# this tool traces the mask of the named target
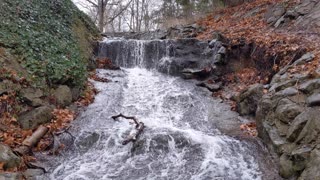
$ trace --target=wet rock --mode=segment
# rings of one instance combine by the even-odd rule
[[[289,123],[298,115],[303,111],[303,108],[289,100],[290,99],[282,99],[279,103],[279,104],[275,112],[275,117],[278,121],[279,120],[284,123]]]
[[[43,124],[50,122],[52,118],[52,115],[53,107],[49,106],[42,106],[35,109],[21,115],[18,119],[18,121],[23,129],[31,129],[35,128],[40,125]]]
[[[4,173],[0,173],[0,179],[3,180],[19,180],[23,179],[23,177],[21,173],[8,173],[2,172]]]
[[[55,89],[54,96],[56,100],[57,105],[62,106],[60,107],[65,107],[71,104],[72,102],[72,94],[71,90],[68,86],[64,85],[60,85],[56,90]]]
[[[320,118],[319,113],[320,115],[320,111],[319,107],[315,107],[311,110],[313,111],[309,111],[308,116],[308,121],[300,133],[296,141],[296,142],[301,143],[309,143],[317,139],[318,137],[318,132],[320,132]]]
[[[197,84],[196,85],[200,87],[204,87],[208,89],[209,91],[214,92],[215,92],[221,89],[221,85],[217,84],[202,82]]]
[[[36,180],[38,175],[39,176],[40,176],[44,174],[43,170],[39,169],[28,169],[24,172],[23,173],[24,177],[29,180]]]
[[[312,79],[314,80],[310,80],[304,83],[299,86],[299,90],[307,94],[310,94],[314,92],[314,91],[319,89],[320,87],[320,79]]]
[[[291,125],[288,131],[287,136],[288,141],[292,141],[291,142],[295,141],[298,137],[300,133],[310,118],[310,117],[314,116],[318,113],[319,113],[316,109],[310,108],[300,114],[293,120]]]
[[[279,163],[280,164],[280,168],[279,172],[282,177],[284,178],[288,178],[292,177],[295,173],[294,169],[293,168],[293,163],[290,159],[290,156],[286,155],[288,154],[285,154],[281,155]]]
[[[320,104],[320,93],[317,93],[312,95],[307,98],[307,105],[312,107],[313,106],[319,106]]]
[[[79,149],[81,153],[85,153],[91,149],[89,148],[92,148],[100,138],[100,134],[99,134],[95,132],[91,133],[90,132],[86,132],[80,136],[75,143],[76,145]]]
[[[246,90],[240,93],[240,94],[237,98],[236,96],[237,108],[238,112],[242,115],[246,115],[255,114],[259,100],[262,98],[263,94],[263,85],[259,84],[255,84],[251,86]]]
[[[31,88],[25,88],[27,89],[22,89],[20,93],[21,93],[21,96],[25,102],[29,105],[33,106],[34,107],[38,107],[44,104],[44,103],[40,98],[44,96],[43,91],[39,89]]]
[[[306,166],[306,167],[299,178],[297,179],[300,180],[307,180],[320,179],[320,170],[319,172],[320,166],[320,151],[317,149],[316,149],[312,151],[310,155],[310,160]]]
[[[2,144],[0,144],[0,162],[4,163],[4,167],[3,165],[4,170],[11,168],[14,168],[19,166],[21,162],[21,159],[13,153],[11,149],[7,146]],[[1,174],[0,176],[1,178]]]

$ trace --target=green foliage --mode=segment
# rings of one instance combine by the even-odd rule
[[[74,23],[80,20],[92,37],[98,34],[95,27],[90,21],[87,16],[75,7],[71,0],[30,0],[26,1],[16,0],[0,0],[0,24],[0,45],[10,49],[12,53],[23,57],[22,64],[33,76],[37,82],[47,82],[50,84],[65,84],[73,86],[81,86],[86,78],[85,72],[87,64],[87,56],[83,54],[77,36],[73,31]]]

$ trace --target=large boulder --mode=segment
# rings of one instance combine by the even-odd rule
[[[57,105],[61,107],[65,107],[71,104],[72,102],[72,92],[70,88],[68,86],[64,85],[60,85],[54,92],[54,96],[56,100]]]
[[[242,92],[241,92],[239,96],[235,97],[235,99],[237,103],[237,109],[240,115],[254,115],[256,111],[258,102],[259,102],[263,95],[263,85],[259,84],[255,84],[251,86],[246,90]]]
[[[3,165],[4,170],[17,167],[20,165],[21,161],[21,159],[13,153],[11,149],[7,146],[2,144],[0,144],[0,162],[4,163],[4,167]],[[1,178],[1,174],[0,176]]]
[[[42,124],[48,123],[51,121],[52,117],[52,115],[53,107],[49,106],[42,106],[35,109],[21,115],[18,119],[18,121],[23,129],[32,129]]]
[[[320,111],[320,107],[315,107],[308,115],[308,121],[300,133],[296,141],[299,143],[305,143],[305,144],[317,141],[318,139],[318,135],[320,131],[320,115],[319,117]]]

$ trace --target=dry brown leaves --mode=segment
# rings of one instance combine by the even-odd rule
[[[80,99],[75,103],[79,106],[87,106],[93,102],[95,97],[95,96],[98,92],[94,87],[92,83],[88,82],[87,81],[86,88],[84,91],[83,95],[81,95]]]
[[[242,131],[247,135],[256,137],[258,134],[256,124],[255,122],[253,122],[249,123],[240,125],[240,127],[241,131]]]
[[[280,68],[288,64],[291,58],[286,56],[295,52],[301,48],[313,53],[317,56],[313,64],[297,69],[297,71],[305,71],[312,72],[319,64],[319,55],[317,50],[320,49],[318,41],[308,35],[299,34],[298,32],[290,32],[287,30],[276,30],[268,25],[265,20],[264,15],[267,10],[268,6],[278,3],[285,3],[291,6],[299,2],[298,1],[276,0],[271,1],[269,0],[257,0],[250,3],[245,3],[239,6],[224,9],[216,12],[197,22],[208,29],[197,37],[200,39],[211,39],[213,32],[219,31],[226,37],[231,40],[232,44],[238,44],[241,39],[245,39],[248,43],[252,42],[268,49],[268,54],[274,56],[284,57],[280,64]],[[244,17],[247,14],[258,8],[259,12],[252,16]]]

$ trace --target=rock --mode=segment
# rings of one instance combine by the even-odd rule
[[[279,104],[276,109],[275,113],[275,117],[278,121],[279,120],[284,123],[289,123],[298,115],[303,111],[303,108],[289,100],[290,99],[283,99],[281,100],[280,100]]]
[[[214,92],[215,92],[221,89],[221,86],[219,84],[215,84],[202,82],[197,84],[196,85],[200,87],[204,87],[208,89],[209,91]]]
[[[278,4],[272,7],[269,7],[268,10],[265,15],[265,19],[267,20],[267,23],[275,23],[285,12],[285,8],[282,4]]]
[[[316,1],[309,0],[305,0],[296,8],[296,12],[301,15],[305,15],[311,12],[314,7],[315,7]]]
[[[318,137],[318,132],[320,132],[320,118],[319,113],[320,115],[320,111],[319,107],[313,107],[312,111],[308,111],[308,121],[300,133],[297,139],[296,138],[296,142],[301,143],[309,143],[317,139]]]
[[[259,84],[255,84],[251,86],[246,90],[240,93],[240,94],[237,98],[236,96],[237,108],[238,112],[242,115],[246,115],[255,114],[257,107],[258,102],[259,102],[263,95],[263,85]]]
[[[54,96],[56,100],[57,105],[62,106],[60,107],[65,107],[71,104],[72,102],[72,93],[69,87],[65,85],[61,85],[55,90],[54,95]]]
[[[311,153],[310,156],[310,160],[307,164],[306,167],[299,178],[297,179],[300,180],[313,180],[320,179],[320,170],[319,172],[320,166],[320,151],[318,149],[314,149]]]
[[[315,55],[309,52],[309,53],[304,54],[300,59],[296,60],[293,64],[294,66],[299,65],[301,65],[311,61],[315,58]]]
[[[226,53],[226,48],[222,46],[223,47],[220,47],[219,51],[218,49],[218,54],[225,55]]]
[[[72,101],[74,101],[78,100],[81,94],[81,88],[79,87],[75,87],[71,89],[72,97]]]
[[[274,25],[275,28],[278,28],[281,24],[285,22],[285,19],[283,15],[282,17],[278,19]]]
[[[42,106],[35,109],[21,115],[18,119],[18,121],[23,129],[31,129],[35,128],[40,125],[43,124],[50,122],[52,118],[52,114],[53,108],[50,106]]]
[[[8,80],[4,80],[0,82],[0,95],[10,92],[15,91],[19,91],[21,88],[20,84],[15,84],[11,81]]]
[[[39,169],[28,169],[24,172],[23,173],[24,177],[29,180],[36,180],[38,175],[39,176],[40,176],[44,174],[43,170]]]
[[[284,16],[285,18],[296,19],[299,15],[296,11],[292,10],[288,10],[285,14]]]
[[[300,133],[310,118],[310,117],[314,117],[315,115],[319,113],[316,109],[312,108],[308,108],[308,109],[297,116],[292,122],[288,131],[287,136],[288,141],[292,141],[291,142],[295,141],[298,137]]]
[[[286,154],[282,154],[284,155],[281,155],[279,165],[280,163],[280,168],[279,172],[282,177],[284,178],[288,178],[292,177],[295,173],[295,172],[293,168],[293,163],[289,158],[291,157]]]
[[[24,88],[26,89],[22,89],[20,93],[21,93],[21,96],[25,102],[29,105],[34,107],[38,107],[44,104],[44,103],[40,98],[44,96],[43,91],[39,89],[31,88]]]
[[[309,146],[302,146],[292,151],[291,156],[291,158],[293,162],[293,170],[297,172],[302,171],[304,168],[305,170],[306,165],[309,160],[311,151],[313,150],[313,148]]]
[[[270,89],[268,90],[271,92],[277,92],[281,90],[283,90],[287,88],[295,85],[298,81],[299,80],[293,79],[291,80],[287,80],[283,82],[278,83],[274,83]]]
[[[312,95],[307,98],[307,105],[311,107],[314,106],[319,106],[320,104],[320,93],[316,93]]]
[[[21,162],[21,159],[13,153],[14,152],[10,149],[11,148],[5,145],[1,144],[0,145],[0,162],[4,163],[4,167],[3,165],[4,170],[11,168],[19,167]],[[1,174],[0,176],[1,178]]]
[[[292,87],[289,87],[276,93],[275,96],[284,97],[293,96],[298,94],[299,92],[296,88]]]
[[[8,173],[2,172],[4,173],[0,173],[0,179],[3,180],[20,180],[24,179],[21,173]]]
[[[216,39],[214,39],[210,41],[209,44],[209,48],[214,48],[218,40]]]
[[[312,79],[314,80],[310,80],[304,83],[299,86],[299,90],[307,94],[310,94],[314,92],[314,91],[319,89],[320,87],[320,79]]]

